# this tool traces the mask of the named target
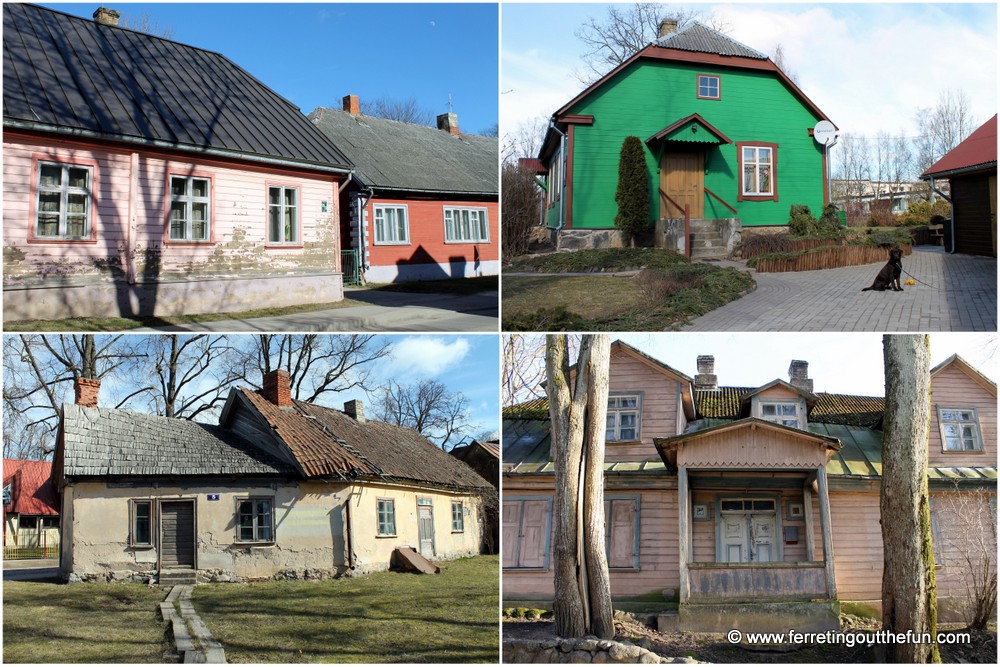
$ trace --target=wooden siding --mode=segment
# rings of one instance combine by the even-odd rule
[[[607,442],[605,457],[606,462],[661,460],[653,444],[653,437],[668,437],[676,435],[679,421],[678,412],[682,412],[678,402],[678,382],[666,376],[662,372],[623,352],[612,351],[610,367],[609,388],[612,393],[642,393],[642,411],[640,417],[640,442],[619,443]]]
[[[992,558],[993,567],[996,568],[997,539],[996,506],[996,493],[983,490],[969,493],[946,492],[932,494],[932,518],[936,527],[934,549],[937,563],[936,574],[939,596],[943,597],[968,595],[967,585],[972,567],[981,565],[987,555]]]
[[[945,368],[933,377],[931,391],[931,420],[929,444],[929,466],[934,467],[977,466],[997,466],[997,399],[954,364]],[[983,452],[943,452],[939,415],[939,410],[941,406],[952,408],[975,408],[978,414],[983,445]]]
[[[805,441],[795,434],[776,431],[758,424],[718,432],[683,443],[678,450],[677,465],[692,468],[770,469],[815,469],[825,464],[826,456],[822,444],[811,440]]]
[[[830,491],[831,514],[838,597],[843,600],[872,600],[881,598],[881,580],[883,556],[878,492],[846,492]],[[817,513],[815,525],[820,519]]]
[[[984,173],[966,176],[955,176],[950,179],[953,202],[953,212],[955,223],[955,252],[996,257],[996,171],[991,174]]]
[[[189,279],[203,277],[245,277],[323,273],[339,270],[339,235],[335,176],[213,160],[156,151],[131,151],[96,143],[68,142],[6,133],[3,147],[4,284],[67,283],[123,278],[127,250],[134,253],[137,278]],[[96,241],[86,242],[50,241],[30,243],[32,199],[36,177],[31,162],[40,158],[65,163],[95,163],[92,222]],[[181,243],[167,239],[167,223],[169,176],[197,174],[211,179],[211,242]],[[300,245],[286,247],[267,246],[267,188],[270,183],[299,187]]]
[[[744,225],[785,224],[790,204],[806,204],[815,212],[823,209],[823,151],[807,132],[819,120],[773,74],[707,65],[637,60],[604,82],[599,93],[589,95],[568,109],[568,113],[594,115],[594,125],[574,126],[572,228],[612,228],[615,212],[614,195],[619,156],[624,137],[634,135],[646,139],[679,119],[696,113],[735,142],[765,142],[778,144],[777,159],[781,189],[779,201],[738,201],[740,182],[735,144],[724,144],[707,149],[704,185],[737,209]],[[719,75],[727,93],[722,101],[696,99],[695,74]],[[705,217],[725,218],[733,215],[713,198],[705,198]],[[658,154],[647,146],[645,153],[651,184],[656,184]],[[659,189],[650,187],[650,221],[659,210]]]

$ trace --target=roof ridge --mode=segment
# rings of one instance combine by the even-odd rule
[[[666,45],[671,39],[684,34],[694,28],[701,28],[710,32],[715,36],[717,36],[739,47],[756,54],[762,59],[770,60],[769,56],[760,51],[741,42],[719,30],[710,27],[696,20],[692,20],[689,25],[678,31],[655,39],[651,44],[665,48],[672,48]]]

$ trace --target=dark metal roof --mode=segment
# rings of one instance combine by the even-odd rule
[[[63,409],[63,474],[68,477],[81,476],[132,476],[283,475],[295,473],[292,467],[263,452],[257,447],[226,429],[182,419],[157,416],[117,409],[88,408],[68,403]]]
[[[658,38],[653,44],[660,47],[679,50],[706,53],[727,56],[742,57],[763,60],[767,60],[768,56],[698,22],[694,22],[681,31]]]
[[[468,134],[456,136],[435,128],[363,115],[353,116],[349,112],[327,108],[318,108],[309,114],[309,118],[335,144],[340,148],[356,167],[356,175],[364,185],[378,189],[402,191],[494,196],[498,195],[499,156],[498,139]]]
[[[295,106],[222,55],[142,33],[105,25],[34,5],[3,4],[3,39],[4,51],[3,106],[4,125],[212,154],[220,156],[343,171],[351,166],[347,159]]]

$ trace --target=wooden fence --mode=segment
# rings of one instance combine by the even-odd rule
[[[832,246],[825,249],[803,254],[790,259],[757,259],[756,270],[761,273],[768,272],[781,272],[818,270],[849,266],[869,264],[888,260],[887,248],[871,246]],[[912,245],[900,245],[905,257],[912,253]]]

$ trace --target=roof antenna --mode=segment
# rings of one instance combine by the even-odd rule
[[[452,93],[449,93],[449,113],[453,113]]]

